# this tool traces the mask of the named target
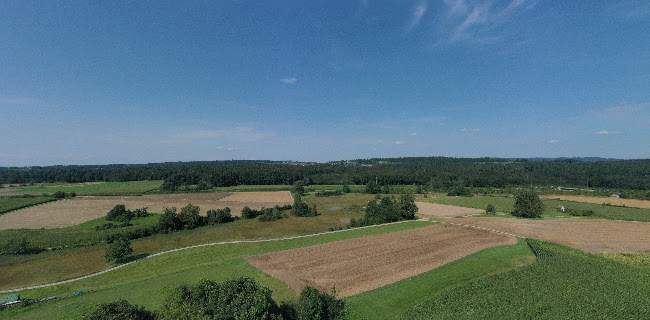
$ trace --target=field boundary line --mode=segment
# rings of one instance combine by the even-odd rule
[[[32,286],[5,290],[0,290],[0,293],[8,293],[54,286],[75,282],[93,277],[115,270],[122,268],[148,258],[154,257],[169,253],[190,249],[209,246],[220,245],[244,243],[256,243],[276,241],[290,240],[317,236],[337,233],[369,228],[384,226],[416,221],[419,222],[440,222],[438,221],[420,219],[416,219],[414,220],[406,220],[388,223],[360,227],[347,229],[337,230],[318,233],[281,238],[250,240],[244,240],[226,241],[202,244],[178,248],[152,254],[136,260],[101,271],[87,275],[75,278],[52,283]]]
[[[494,229],[478,226],[474,225],[466,224],[451,222],[436,220],[429,220],[431,221],[440,222],[438,223],[453,225],[466,227],[478,229],[492,232],[505,235],[511,236],[522,239],[526,239],[526,237]]]

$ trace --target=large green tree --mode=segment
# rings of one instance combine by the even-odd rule
[[[530,218],[537,218],[541,217],[544,211],[544,206],[541,200],[538,195],[534,191],[530,190],[525,190],[516,195],[513,212],[511,214],[514,216]]]
[[[113,262],[120,263],[124,262],[129,255],[133,253],[133,249],[131,246],[130,240],[125,237],[119,237],[109,244],[105,256],[107,262]]]

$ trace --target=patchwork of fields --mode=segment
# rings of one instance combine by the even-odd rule
[[[147,207],[149,212],[162,213],[166,207],[176,207],[180,209],[190,203],[200,206],[203,216],[210,209],[231,208],[233,215],[239,215],[243,207],[247,206],[253,209],[260,209],[264,207],[272,207],[276,205],[283,205],[293,203],[289,191],[279,191],[277,192],[251,192],[229,193],[203,193],[169,194],[134,196],[97,196],[79,197],[41,205],[7,213],[0,216],[0,230],[27,228],[25,229],[57,228],[71,226],[102,217],[117,204],[124,204],[128,209],[133,210],[138,208]]]

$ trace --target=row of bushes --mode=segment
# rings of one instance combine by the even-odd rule
[[[415,198],[411,192],[400,196],[399,200],[392,197],[384,197],[378,200],[376,199],[369,202],[366,208],[366,213],[364,217],[359,219],[352,219],[347,227],[359,227],[378,224],[393,222],[404,220],[413,220],[418,209],[415,203]]]
[[[301,294],[297,304],[282,303],[279,305],[271,298],[272,290],[262,286],[252,279],[245,276],[220,283],[203,279],[198,284],[190,286],[184,285],[172,290],[159,311],[153,312],[124,300],[99,305],[94,311],[85,315],[83,319],[132,319],[136,320],[195,319],[284,319],[288,320],[337,319],[342,319],[345,312],[345,303],[335,297],[335,293],[331,294],[322,293],[312,287],[305,287]]]

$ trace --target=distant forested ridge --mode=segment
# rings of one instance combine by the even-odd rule
[[[290,185],[299,179],[309,184],[364,184],[375,180],[381,185],[424,185],[442,189],[456,186],[477,187],[499,187],[532,185],[579,186],[594,188],[618,188],[642,190],[650,190],[650,159],[630,160],[581,161],[576,159],[542,160],[486,158],[410,157],[406,158],[384,158],[318,163],[281,162],[271,161],[219,161],[183,162],[131,165],[83,166],[61,166],[18,168],[0,168],[0,183],[78,182],[109,181],[165,180],[164,186],[168,187],[203,184],[218,187],[241,185]]]

